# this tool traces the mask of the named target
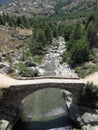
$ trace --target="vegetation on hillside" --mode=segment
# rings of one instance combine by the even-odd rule
[[[10,16],[6,14],[2,14],[4,15],[0,15],[0,25],[7,25],[11,27],[15,27],[28,28],[33,24],[30,23],[30,19],[26,18],[26,16],[17,16],[19,17],[14,16]]]
[[[10,16],[6,14],[0,15],[0,25],[3,25],[16,28],[17,27],[25,28],[29,28],[32,29],[32,35],[28,43],[26,44],[29,44],[30,53],[30,56],[35,56],[37,55],[42,56],[46,53],[47,49],[52,43],[52,39],[61,36],[65,37],[66,43],[66,52],[64,52],[62,60],[64,62],[66,62],[72,66],[72,67],[77,67],[84,64],[86,62],[93,60],[95,56],[93,49],[93,47],[96,47],[97,41],[97,33],[98,29],[97,20],[97,12],[96,15],[93,13],[95,10],[95,6],[95,2],[91,2],[89,5],[88,0],[86,3],[82,2],[79,2],[79,4],[77,8],[76,7],[72,8],[68,11],[65,11],[65,8],[62,7],[72,5],[70,4],[75,2],[73,0],[69,1],[64,1],[62,0],[61,2],[57,2],[55,5],[55,12],[57,13],[47,16],[31,17],[27,18],[26,16]],[[81,9],[80,11],[80,7],[85,7],[85,5],[90,9],[89,12],[87,10],[87,15],[85,15],[85,9]],[[67,26],[66,24],[66,20],[69,21],[69,23]],[[79,72],[79,67],[78,69],[76,68],[76,71]],[[71,21],[72,19],[73,23],[70,23],[70,19]],[[91,13],[92,11],[92,15],[89,15],[90,12]],[[77,17],[79,20],[78,22],[76,19]],[[76,10],[76,12],[72,11],[75,10]],[[24,59],[26,58],[24,57],[23,57]],[[94,7],[94,8],[90,8],[93,7]],[[79,14],[78,12],[79,10]]]
[[[71,66],[75,68],[76,72],[82,77],[96,70],[97,69],[96,62],[95,67],[92,63],[92,65],[87,65],[87,61],[89,63],[91,60],[92,62],[98,57],[95,54],[94,48],[97,48],[98,44],[97,46],[98,37],[97,35],[98,31],[98,27],[97,29],[98,25],[97,14],[91,14],[88,18],[82,21],[77,21],[77,23],[70,26],[67,26],[70,28],[66,30],[65,39],[67,41],[66,45],[66,49],[67,49],[64,53],[62,57],[62,61],[65,62],[66,62],[71,65]],[[85,71],[84,72],[84,68],[87,68],[89,69],[85,69]],[[71,30],[72,28],[73,25],[73,30]],[[81,73],[83,72],[84,74]]]
[[[46,21],[43,19],[39,20],[41,21],[37,20],[36,22],[37,23],[33,25],[33,33],[30,40],[30,44],[28,45],[30,45],[30,49],[34,56],[35,55],[41,55],[46,51],[48,50],[46,50],[47,46],[48,46],[52,44],[52,39],[54,38],[58,38],[59,34],[58,26],[57,24],[50,21],[48,23],[47,19]]]
[[[98,108],[98,87],[92,83],[88,83],[82,88],[80,101],[81,105],[88,106],[89,107]]]
[[[72,33],[70,34],[70,38],[68,42],[67,43],[67,47],[66,45],[67,49],[67,50],[63,55],[63,61],[67,61],[71,66],[74,66],[81,63],[88,61],[90,58],[91,53],[92,55],[92,49],[89,44],[89,43],[86,39],[85,35],[83,35],[84,29],[83,31],[82,26],[80,22],[77,22],[74,28]]]
[[[39,73],[38,73],[37,69],[33,69],[35,70],[28,68],[28,66],[22,63],[19,63],[17,66],[19,72],[19,76],[20,75],[24,77],[37,77]]]

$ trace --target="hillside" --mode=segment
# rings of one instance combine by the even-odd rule
[[[70,1],[67,0],[66,5],[61,8],[64,9],[66,11],[73,11],[80,10],[78,11],[84,10],[88,10],[92,8],[94,8],[95,4],[95,1],[93,0],[81,0],[83,1],[79,0],[68,0]]]
[[[53,13],[52,17],[42,17],[38,19],[39,18],[27,18],[23,16],[21,17],[11,17],[7,15],[3,14],[3,16],[0,16],[0,37],[1,41],[0,43],[1,51],[0,49],[1,57],[1,61],[7,61],[11,62],[13,61],[15,62],[20,60],[20,62],[25,60],[26,59],[31,56],[35,56],[34,58],[36,59],[36,55],[38,56],[39,54],[39,57],[37,57],[38,62],[42,60],[39,59],[42,59],[44,54],[46,53],[48,48],[52,43],[52,39],[61,36],[65,37],[66,41],[69,40],[70,42],[70,37],[72,34],[72,30],[74,30],[76,20],[79,19],[81,22],[81,26],[80,24],[81,30],[79,31],[81,36],[82,37],[78,36],[82,39],[78,39],[81,45],[82,42],[88,44],[90,38],[93,42],[89,43],[93,46],[91,47],[97,46],[97,44],[96,40],[97,34],[93,34],[93,27],[95,31],[95,27],[94,26],[96,22],[94,18],[90,17],[90,15],[86,15],[89,16],[85,18],[84,16],[80,18],[81,14],[81,11],[85,11],[83,13],[88,10],[88,12],[93,9],[94,11],[95,6],[95,2],[92,0],[81,0],[83,1],[77,0],[46,0],[48,1],[42,0],[29,0],[27,3],[26,0],[17,0],[14,2],[0,7],[1,13],[7,13],[7,14],[19,16],[24,15],[29,17],[35,15],[33,16],[38,16],[44,14],[51,14]],[[96,66],[92,66],[93,70],[98,69],[97,64]],[[79,73],[80,68],[76,68],[77,73]],[[86,61],[88,60],[89,62],[89,56],[88,56],[87,57]],[[77,16],[80,16],[77,19],[76,14],[80,14]],[[78,60],[80,64],[80,56]],[[87,37],[88,38],[88,42],[86,42]],[[77,57],[75,62],[76,64],[77,62]],[[72,59],[73,63],[74,65],[74,59]],[[93,35],[89,35],[90,32]],[[89,55],[89,51],[86,54]],[[84,76],[84,75],[80,73],[80,75]],[[89,28],[91,29],[90,31],[89,33]],[[26,31],[26,34],[23,33]],[[84,51],[82,54],[84,54],[85,50]],[[92,71],[91,69],[89,73]],[[83,63],[85,59],[81,58],[84,60]],[[23,65],[22,67],[19,68],[23,68]]]
[[[87,1],[83,0],[82,1],[80,0],[29,0],[28,2],[25,0],[15,0],[15,1],[6,5],[1,6],[0,9],[0,13],[3,14],[1,13],[6,13],[12,15],[25,15],[30,16],[38,14],[39,15],[45,15],[58,13],[62,11],[67,12],[75,12],[89,10],[94,9],[96,4],[94,3],[97,1],[91,0],[85,0]]]
[[[14,0],[0,0],[0,4],[3,4],[1,5],[12,2]]]

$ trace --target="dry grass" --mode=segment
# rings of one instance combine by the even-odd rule
[[[7,32],[5,27],[5,30],[0,30],[0,51],[7,54],[10,54],[12,50],[12,54],[15,50],[15,47],[19,45],[21,45],[25,46],[25,41],[23,40],[24,41],[17,39],[19,38],[15,38],[10,35],[13,33],[13,30],[8,30]],[[28,29],[24,29],[16,28],[16,32],[17,31],[22,34],[25,35],[31,35],[32,34],[32,30]]]
[[[98,72],[96,72],[87,76],[83,79],[86,83],[89,82],[93,82],[95,84],[93,85],[98,85]]]
[[[17,27],[16,30],[17,31],[20,33],[28,35],[32,35],[32,30],[30,29],[22,29],[19,27]]]
[[[84,2],[84,3],[90,1],[88,2],[93,2],[93,0],[75,0],[70,4],[68,5],[63,7],[64,10],[66,10],[76,7],[81,3]]]
[[[12,38],[11,37],[6,31],[0,31],[0,40],[8,38]]]

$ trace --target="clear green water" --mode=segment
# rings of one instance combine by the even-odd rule
[[[23,108],[24,108],[21,119],[23,121],[20,121],[15,125],[14,130],[47,130],[53,128],[57,128],[65,126],[70,125],[70,119],[67,110],[65,101],[62,94],[62,90],[58,89],[48,88],[47,89],[43,89],[35,92],[24,99],[23,104]]]
[[[62,94],[62,90],[58,89],[48,88],[47,89],[43,89],[36,92],[30,95],[24,99],[23,103],[24,109],[22,115],[22,120],[25,121],[45,121],[53,119],[66,115],[68,115],[65,101]]]

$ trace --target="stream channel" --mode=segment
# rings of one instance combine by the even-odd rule
[[[63,128],[59,130],[66,130],[66,126],[67,127],[71,125],[70,120],[67,109],[65,100],[64,99],[62,94],[62,90],[53,88],[46,88],[48,89],[43,89],[35,92],[26,97],[23,102],[23,110],[21,118],[16,124],[13,130],[53,130],[58,130],[61,126]],[[70,66],[66,64],[60,64],[60,56],[66,49],[66,44],[63,38],[61,37],[60,36],[58,43],[59,41],[59,46],[51,46],[51,47],[48,52],[44,58],[42,64],[38,67],[40,68],[42,72],[41,76],[53,76],[71,78],[76,78],[77,76],[77,75],[71,68],[70,70]]]

